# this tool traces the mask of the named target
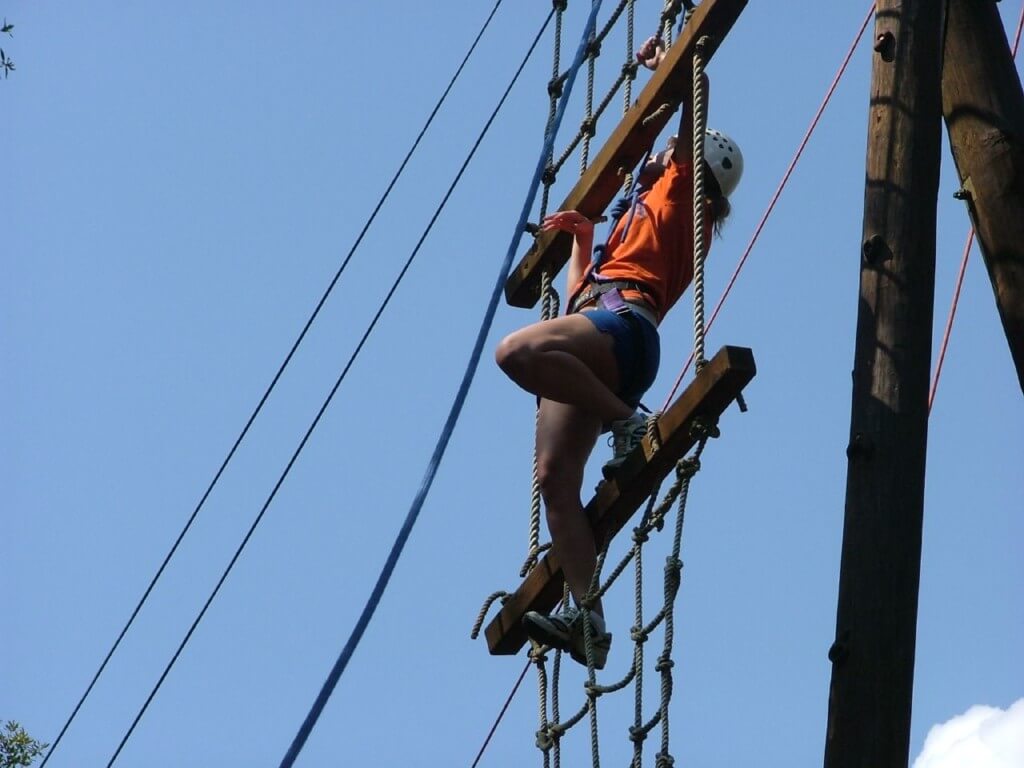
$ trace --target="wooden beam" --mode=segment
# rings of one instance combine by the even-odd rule
[[[1024,392],[1024,95],[995,0],[951,0],[948,4],[942,84],[943,109],[954,159],[995,296],[997,306],[1021,387]]]
[[[655,452],[648,437],[644,439],[611,481],[603,481],[585,509],[598,541],[610,540],[625,524],[659,484],[696,442],[691,428],[698,417],[715,421],[757,373],[751,349],[725,346],[715,355],[676,401],[658,420],[657,427],[662,447]],[[550,611],[562,596],[562,570],[557,554],[552,551],[543,558],[484,631],[491,654],[515,654],[528,641],[520,623],[523,616],[529,610]]]
[[[692,60],[697,41],[704,36],[710,37],[706,57],[710,58],[737,19],[748,0],[704,0],[698,7],[659,67],[653,74],[634,105],[625,116],[558,210],[577,210],[591,219],[600,216],[621,188],[624,176],[636,166],[666,125],[686,94],[692,91]],[[505,292],[508,304],[525,308],[534,306],[539,299],[542,270],[550,270],[553,276],[564,266],[571,252],[572,238],[568,233],[542,233],[518,265],[513,269],[506,283]]]
[[[863,237],[860,249],[860,286],[854,359],[850,436],[835,640],[829,653],[832,664],[824,761],[825,768],[908,766],[923,515],[934,288],[936,221],[941,132],[940,91],[940,20],[943,4],[928,0],[878,0],[869,117]]]

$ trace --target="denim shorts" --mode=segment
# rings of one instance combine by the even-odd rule
[[[603,308],[586,309],[580,313],[588,318],[600,332],[610,334],[614,342],[614,350],[618,365],[620,385],[617,394],[628,406],[635,408],[656,377],[660,361],[660,341],[657,328],[639,314],[631,311],[627,317]]]

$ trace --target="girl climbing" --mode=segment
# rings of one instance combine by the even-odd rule
[[[663,151],[651,156],[640,174],[636,202],[616,221],[610,238],[594,261],[594,223],[576,211],[560,211],[543,220],[541,229],[569,232],[575,238],[567,270],[568,314],[519,329],[501,341],[495,354],[499,366],[515,383],[540,398],[536,437],[537,472],[551,538],[577,606],[584,604],[596,568],[596,544],[580,498],[585,465],[601,432],[611,430],[614,454],[604,471],[610,475],[646,434],[646,418],[635,409],[656,376],[660,355],[658,325],[693,280],[693,120],[691,104],[684,100],[678,136]],[[743,162],[738,146],[722,133],[708,130],[705,137],[705,239],[720,226],[730,209],[728,199],[742,174]],[[527,632],[534,640],[569,652],[578,663],[587,664],[582,611],[569,605],[561,614],[526,613],[523,620]],[[606,631],[600,599],[588,602],[595,668],[604,667],[612,635]],[[659,39],[650,38],[636,55],[648,69],[655,69],[665,55]]]

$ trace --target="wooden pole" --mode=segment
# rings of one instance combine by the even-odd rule
[[[828,768],[889,768],[907,765],[908,759],[921,544],[934,289],[936,203],[939,173],[940,124],[940,4],[929,0],[882,0],[878,1],[869,118],[865,206],[846,498],[835,642],[829,652],[832,668],[824,765]]]
[[[949,0],[944,45],[944,64],[942,72],[942,106],[956,166],[995,295],[996,302],[1021,387],[1024,393],[1024,96],[995,0]]]

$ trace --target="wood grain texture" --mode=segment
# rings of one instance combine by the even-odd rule
[[[908,765],[923,513],[928,399],[934,293],[936,211],[941,130],[939,88],[941,4],[926,0],[881,0],[877,5],[868,132],[867,167],[859,295],[844,522],[835,641],[829,654],[832,664],[824,765],[829,768]]]
[[[954,159],[995,296],[997,307],[1021,386],[1024,393],[1024,94],[995,0],[949,0],[942,79],[942,106]]]

